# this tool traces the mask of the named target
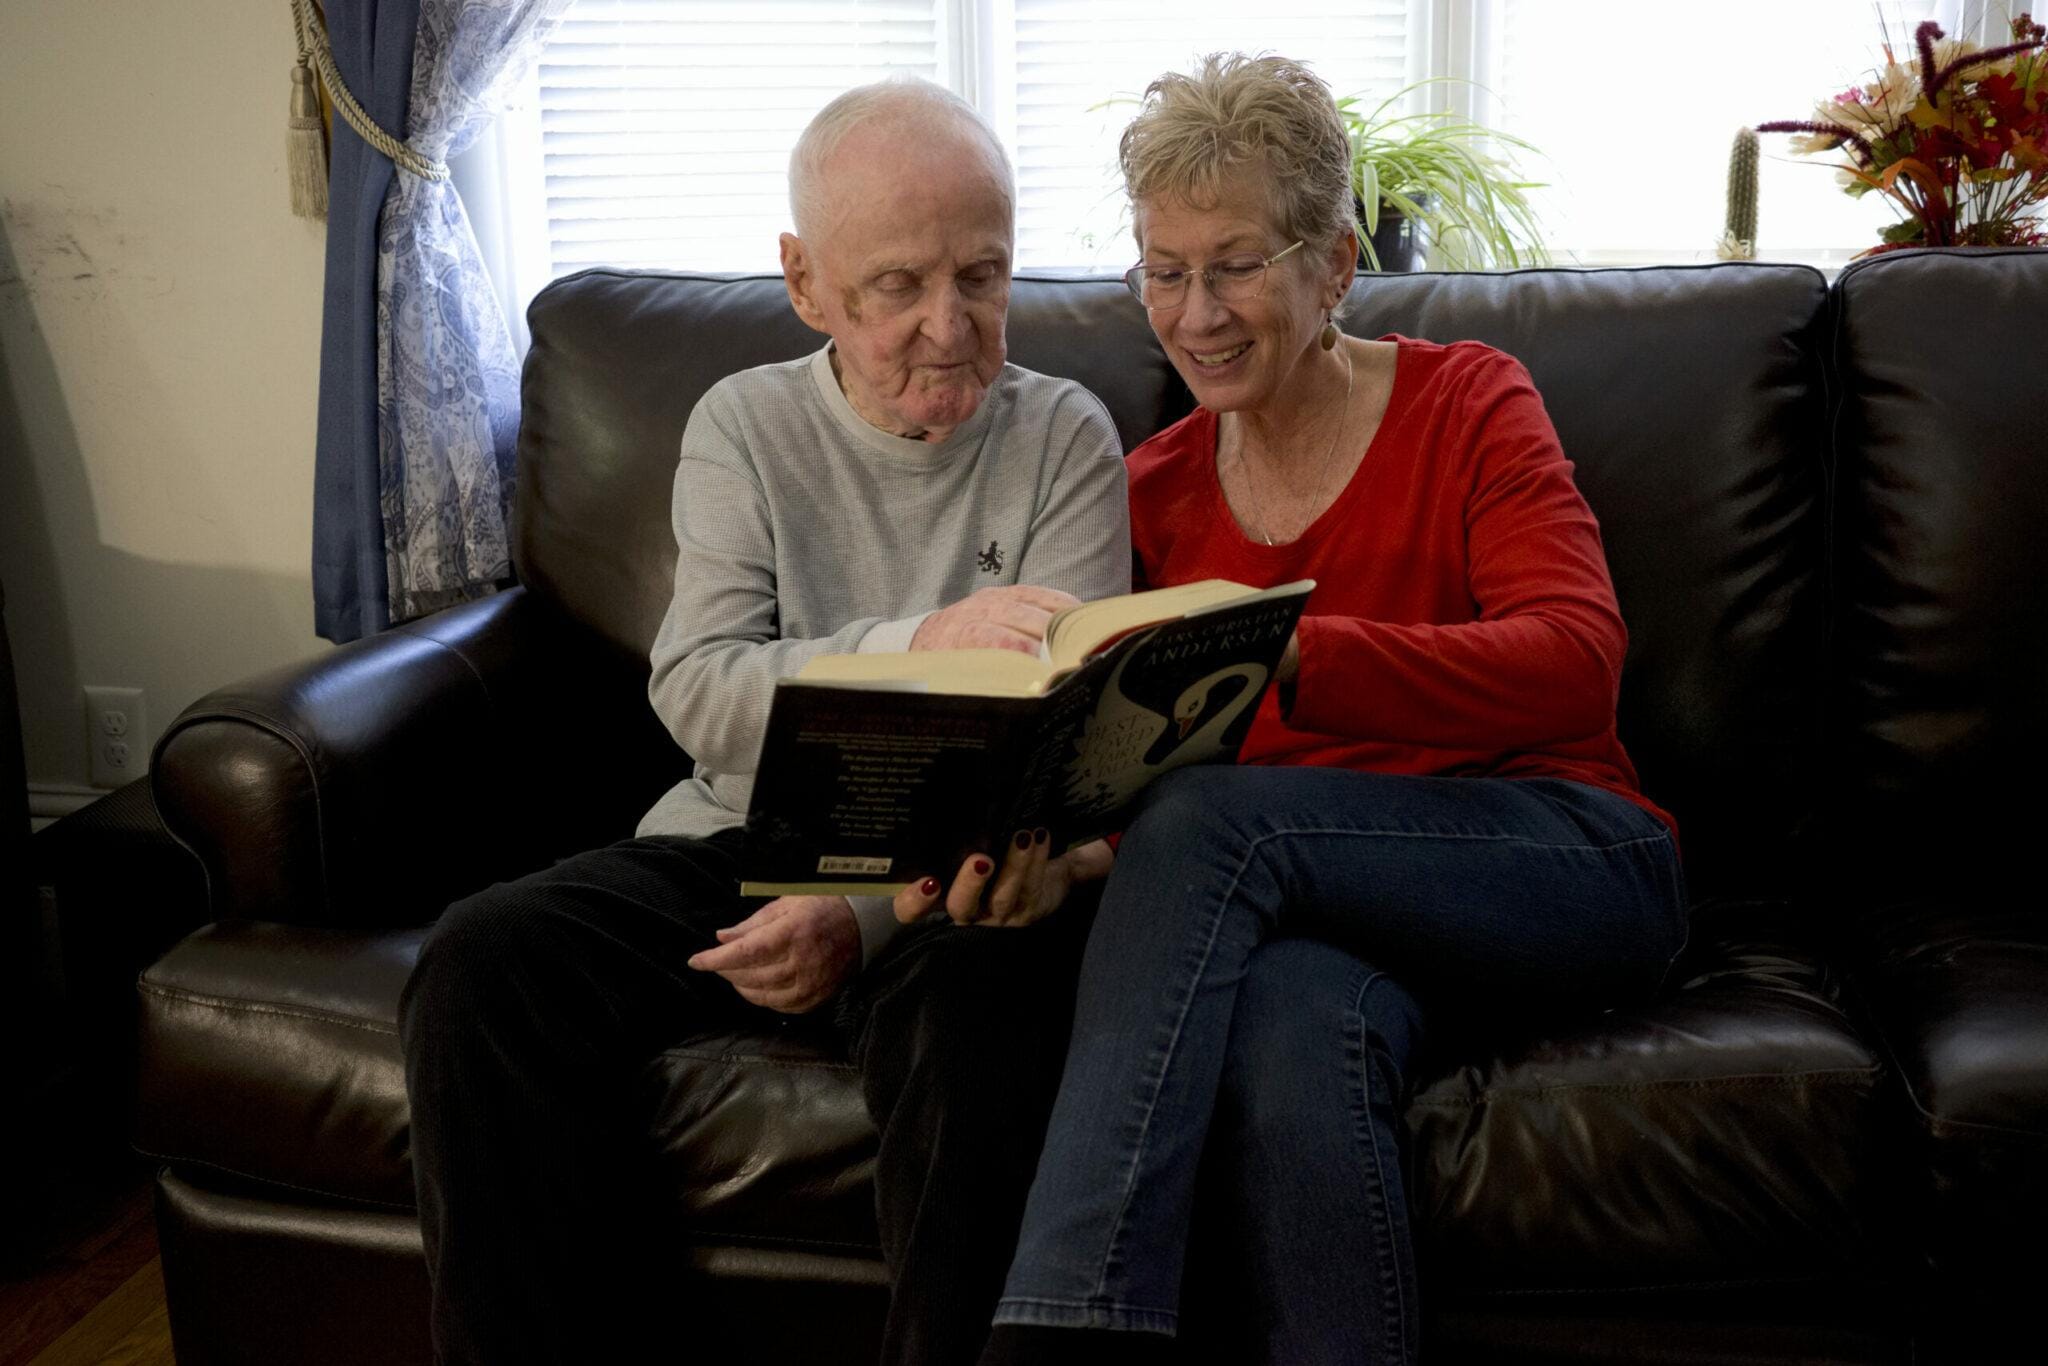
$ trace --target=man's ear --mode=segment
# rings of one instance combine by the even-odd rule
[[[794,234],[784,233],[779,236],[780,259],[787,292],[793,308],[800,320],[815,331],[828,333],[825,316],[816,299],[818,283],[815,263],[806,244]]]

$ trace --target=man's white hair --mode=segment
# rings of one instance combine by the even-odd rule
[[[844,138],[863,123],[880,115],[898,118],[908,125],[970,131],[984,142],[1010,204],[1015,204],[1014,175],[1007,155],[989,122],[962,97],[932,82],[904,74],[848,90],[828,103],[806,126],[791,155],[789,170],[790,206],[798,238],[808,238],[821,226],[825,194],[823,167]]]

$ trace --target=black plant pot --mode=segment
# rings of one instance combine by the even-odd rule
[[[1383,209],[1376,230],[1372,235],[1372,244],[1383,273],[1402,273],[1421,269],[1424,263],[1415,224],[1400,213]]]
[[[1417,225],[1382,201],[1377,227],[1371,235],[1371,243],[1382,273],[1403,273],[1423,269],[1423,245]],[[1370,261],[1361,245],[1359,264],[1361,269],[1370,269]],[[1362,227],[1364,217],[1362,204],[1354,197],[1359,222]]]

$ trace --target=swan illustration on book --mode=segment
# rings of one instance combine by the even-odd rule
[[[1212,756],[1231,724],[1260,697],[1269,672],[1263,665],[1241,662],[1219,669],[1189,684],[1174,701],[1168,715],[1132,700],[1123,690],[1123,676],[1135,654],[1122,660],[1102,690],[1096,708],[1076,742],[1076,757],[1069,771],[1066,796],[1071,809],[1083,816],[1116,808],[1136,795],[1150,781],[1171,769]]]

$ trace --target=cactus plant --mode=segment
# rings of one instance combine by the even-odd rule
[[[1717,246],[1717,256],[1724,260],[1755,260],[1758,211],[1759,136],[1755,130],[1745,127],[1737,132],[1730,154],[1726,199],[1726,220],[1724,232]]]

